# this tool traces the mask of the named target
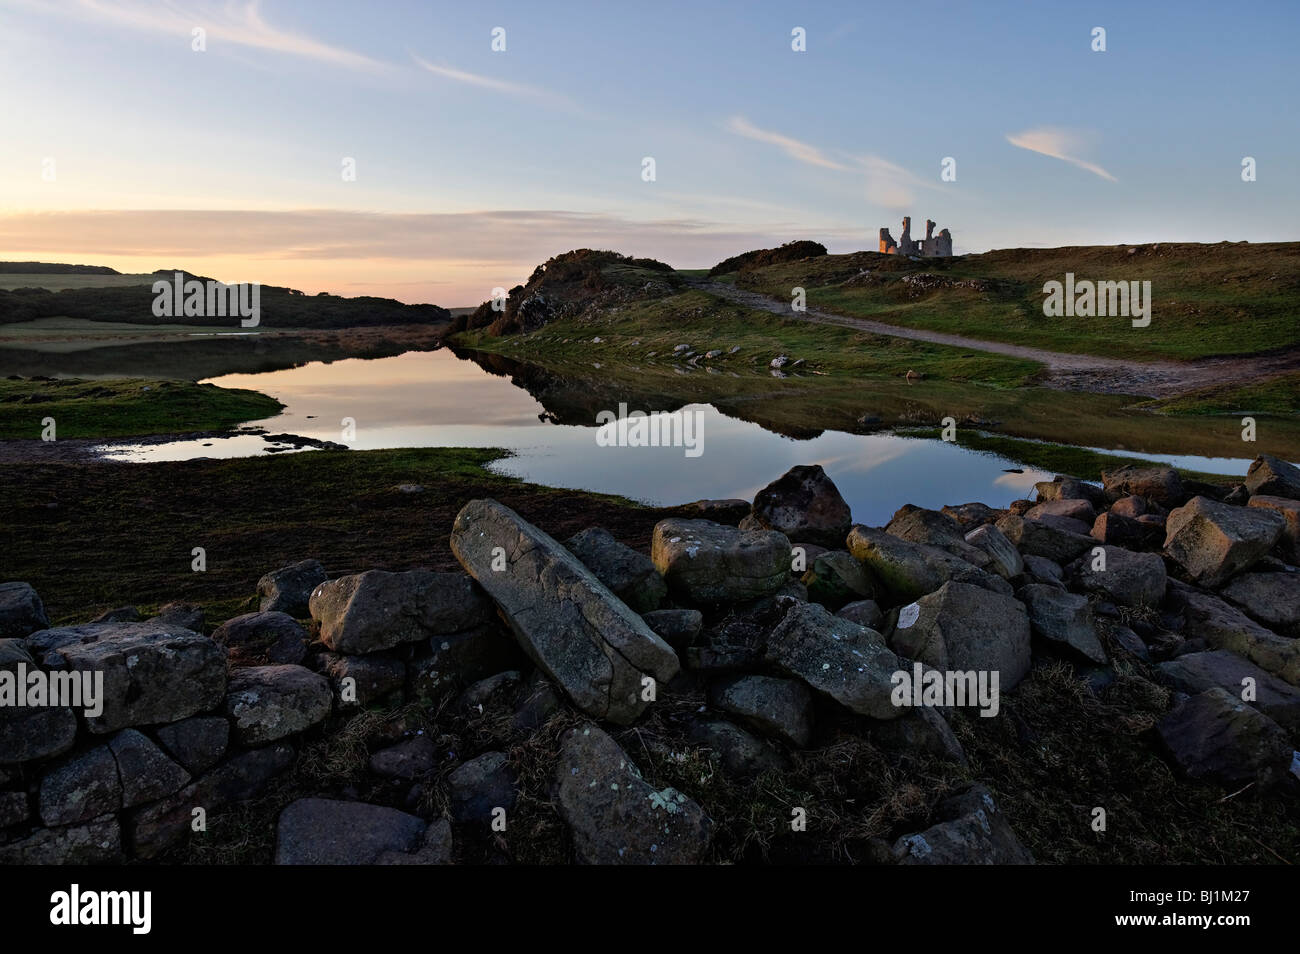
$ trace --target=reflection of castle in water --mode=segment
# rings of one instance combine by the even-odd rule
[[[910,237],[910,217],[904,217],[902,221],[902,230],[899,241],[895,243],[887,228],[880,229],[879,253],[916,256],[928,258],[952,256],[952,238],[948,229],[944,229],[935,237],[933,233],[936,222],[926,219],[926,238],[918,242]]]

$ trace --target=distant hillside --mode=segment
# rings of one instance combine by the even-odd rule
[[[121,274],[108,266],[101,266],[32,262],[0,262],[0,274],[85,274],[116,275]]]
[[[789,302],[792,287],[806,288],[808,307],[899,325],[1035,346],[1057,351],[1145,359],[1176,359],[1282,351],[1300,346],[1300,322],[1295,315],[1300,298],[1300,243],[1160,243],[1136,245],[1005,249],[948,258],[913,258],[869,252],[824,256],[742,269],[734,284]],[[1043,310],[1045,282],[1064,282],[1068,272],[1078,281],[1150,282],[1151,323],[1137,328],[1125,317],[1046,317]]]
[[[118,282],[95,288],[92,278],[84,277],[66,288],[54,281],[55,288],[35,287],[0,288],[0,324],[28,321],[48,317],[73,317],[92,321],[132,323],[141,325],[178,324],[210,327],[227,323],[239,327],[239,317],[178,316],[155,316],[152,283],[146,275],[141,283],[120,284],[124,276],[112,269],[84,272],[75,270],[100,268],[96,266],[44,265],[40,263],[0,263],[0,273],[12,275],[103,275]],[[272,329],[303,328],[327,329],[412,324],[440,324],[450,320],[450,311],[431,304],[409,305],[386,298],[368,297],[347,298],[326,293],[310,296],[292,288],[264,285],[260,289],[260,328]],[[155,279],[173,283],[176,270],[157,270]],[[183,280],[209,281],[204,277],[182,272]],[[42,267],[51,271],[31,270]]]

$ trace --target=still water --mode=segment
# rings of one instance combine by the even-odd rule
[[[376,359],[348,359],[256,374],[233,374],[207,379],[218,386],[254,389],[278,398],[287,408],[274,418],[249,423],[270,431],[341,443],[358,450],[404,447],[471,446],[507,448],[515,454],[492,465],[496,471],[546,485],[618,494],[653,504],[675,504],[708,497],[750,497],[793,465],[820,463],[836,483],[860,522],[883,524],[905,502],[931,508],[973,501],[999,507],[1026,495],[1037,480],[1050,479],[1050,473],[1020,468],[1016,463],[940,441],[828,431],[813,439],[794,440],[701,404],[687,405],[683,413],[698,413],[698,457],[681,447],[601,447],[594,416],[589,425],[553,423],[545,407],[527,391],[444,349]],[[105,445],[104,457],[141,462],[265,454],[272,446],[260,435],[237,436],[146,445]],[[1157,458],[1206,471],[1244,474],[1248,460]],[[354,422],[354,436],[344,432],[346,418]],[[665,408],[634,408],[648,413]]]

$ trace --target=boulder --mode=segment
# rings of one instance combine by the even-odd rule
[[[762,528],[779,532],[791,539],[804,540],[831,548],[841,548],[851,523],[851,511],[836,487],[820,465],[794,466],[779,478],[759,491],[755,497],[751,515]]]
[[[1174,507],[1181,503],[1184,497],[1184,490],[1178,472],[1172,468],[1163,466],[1127,465],[1112,471],[1102,471],[1102,482],[1107,495],[1112,501],[1127,496],[1137,496],[1145,498],[1166,507]]]
[[[711,604],[759,599],[773,594],[785,584],[790,572],[791,546],[784,534],[766,530],[743,530],[705,521],[670,518],[659,522],[655,527],[652,540],[652,559],[673,593],[683,600],[699,604]]]
[[[322,654],[323,673],[330,679],[339,706],[365,708],[377,703],[400,697],[406,681],[406,664],[388,651],[381,651],[361,656],[332,653]]]
[[[1092,662],[1104,665],[1109,660],[1098,636],[1091,608],[1086,598],[1045,584],[1031,584],[1021,588],[1016,594],[1027,608],[1033,634],[1057,647],[1069,650]]]
[[[225,712],[234,722],[234,732],[244,745],[258,745],[278,740],[303,731],[324,720],[332,709],[332,695],[328,681],[322,676],[298,665],[275,665],[245,668],[232,673],[225,702]]]
[[[1106,496],[1103,490],[1077,478],[1059,475],[1052,480],[1035,483],[1038,503],[1082,500],[1090,503],[1095,507],[1103,507],[1106,501]]]
[[[1103,553],[1089,552],[1080,557],[1067,568],[1072,585],[1087,592],[1103,595],[1119,605],[1131,607],[1158,607],[1166,594],[1168,578],[1164,562],[1159,555],[1151,553],[1135,553],[1119,547],[1104,545],[1097,548]]]
[[[429,823],[414,850],[410,852],[391,850],[382,851],[375,859],[376,865],[452,865],[453,840],[450,822],[443,818]]]
[[[305,629],[291,616],[282,611],[246,613],[226,621],[213,632],[212,639],[227,649],[232,665],[286,664],[299,664],[305,658],[308,635]]]
[[[400,573],[372,570],[364,573],[342,577],[319,585],[310,598],[311,615],[320,621],[320,639],[332,651],[352,654],[366,654],[472,628],[490,619],[490,605],[478,587],[462,574],[414,570]]]
[[[450,546],[459,561],[493,598],[522,648],[550,678],[559,684],[579,708],[591,715],[622,724],[633,722],[649,703],[643,698],[643,679],[650,677],[662,685],[670,681],[680,669],[676,654],[644,621],[606,588],[575,556],[546,534],[494,500],[475,500],[464,506],[454,522]],[[504,570],[493,571],[494,553],[505,558]]]
[[[134,729],[125,729],[110,739],[107,746],[116,762],[118,775],[121,783],[121,804],[123,808],[131,808],[172,794],[190,781],[190,773],[166,755],[151,739]]]
[[[1244,484],[1251,495],[1265,495],[1300,500],[1300,469],[1292,464],[1269,455],[1260,455],[1250,464]]]
[[[1272,495],[1256,495],[1249,498],[1248,507],[1262,509],[1278,513],[1284,518],[1285,524],[1277,545],[1281,556],[1293,565],[1300,565],[1300,501]]]
[[[650,628],[676,651],[680,651],[691,644],[701,631],[703,624],[703,614],[697,609],[666,609],[657,610],[643,614],[643,619]]]
[[[955,519],[944,513],[918,507],[908,504],[896,511],[884,531],[908,542],[936,547],[962,559],[982,569],[987,569],[992,559],[985,550],[966,541],[961,526]]]
[[[1220,595],[1275,632],[1295,637],[1300,635],[1300,572],[1249,572],[1238,575],[1220,590]]]
[[[959,505],[946,505],[941,508],[941,512],[953,518],[966,532],[982,525],[993,523],[1002,515],[1003,511],[993,509],[982,503],[973,502]]]
[[[1043,520],[1049,517],[1068,519],[1085,523],[1091,525],[1096,518],[1096,512],[1092,504],[1086,499],[1059,499],[1042,502],[1036,505],[1025,513],[1025,519],[1036,520]]]
[[[965,582],[1010,595],[1011,587],[1000,577],[982,570],[965,560],[937,547],[905,541],[881,530],[855,525],[851,530],[847,540],[850,553],[864,565],[885,596],[893,603],[908,602],[937,589],[949,580]]]
[[[0,830],[25,823],[30,818],[30,812],[27,793],[20,791],[5,791],[0,793]]]
[[[403,741],[375,752],[369,759],[369,768],[372,773],[387,778],[400,779],[409,781],[431,772],[436,764],[436,748],[427,735],[417,735]]]
[[[917,833],[903,836],[893,844],[893,852],[899,863],[909,865],[1024,865],[1033,863],[1032,855],[1022,846],[1004,815],[1000,812],[990,791],[984,785],[978,784],[940,803],[938,817],[948,819]]]
[[[642,779],[640,772],[616,742],[594,724],[573,728],[564,737],[555,770],[556,803],[559,814],[571,829],[576,860],[585,864],[697,864],[703,859],[711,838],[713,824],[696,802],[672,788],[657,790]]]
[[[997,574],[1005,579],[1010,579],[1024,573],[1024,560],[1014,544],[994,524],[986,524],[973,529],[964,536],[965,542],[981,549],[987,553],[990,561],[986,569]]]
[[[437,637],[418,646],[407,667],[407,692],[412,699],[425,702],[435,702],[454,689],[510,668],[517,668],[525,662],[517,642],[496,625],[483,625],[471,630]]]
[[[1208,587],[1219,587],[1235,574],[1248,568],[1268,551],[1278,539],[1285,525],[1285,519],[1275,511],[1259,508],[1246,508],[1218,502],[1199,496],[1169,514],[1166,525],[1165,553],[1183,567],[1194,581]]]
[[[226,662],[224,652],[210,639],[190,631],[151,621],[140,623],[106,623],[45,630],[29,636],[25,644],[51,670],[103,673],[103,712],[85,720],[91,733],[107,734],[129,727],[170,723],[219,706],[226,689]]]
[[[142,618],[136,607],[132,606],[124,606],[105,611],[92,621],[97,623],[114,622],[139,622]]]
[[[847,604],[840,608],[835,614],[839,618],[845,619],[872,630],[879,631],[884,623],[884,615],[875,600],[859,600]]]
[[[709,687],[709,704],[736,717],[739,721],[763,734],[777,737],[796,747],[807,747],[812,739],[813,717],[813,702],[811,694],[804,682],[761,675],[746,675],[719,680]]]
[[[564,545],[616,596],[639,614],[656,610],[667,595],[667,587],[652,561],[645,555],[619,542],[606,530],[599,528],[589,528],[568,539]]]
[[[1164,538],[1164,530],[1163,523],[1146,522],[1143,518],[1132,518],[1117,514],[1112,510],[1097,517],[1091,528],[1090,535],[1095,539],[1103,543],[1138,550],[1154,549],[1161,546]]]
[[[152,859],[190,833],[194,808],[202,808],[209,816],[236,802],[247,800],[261,793],[269,781],[286,770],[294,760],[294,749],[283,741],[241,753],[222,763],[178,792],[128,814],[130,838],[136,857]]]
[[[807,599],[824,605],[833,611],[849,602],[873,597],[874,587],[862,564],[846,551],[826,551],[817,556],[801,580],[807,588]]]
[[[61,755],[71,749],[75,741],[78,724],[76,715],[70,708],[49,706],[19,707],[6,701],[0,707],[0,765],[13,764]],[[23,671],[28,673],[38,668],[22,640],[15,638],[0,639],[0,671],[15,674],[6,678],[13,679],[15,691]]]
[[[1184,700],[1156,725],[1157,735],[1180,768],[1191,778],[1215,782],[1233,789],[1254,781],[1264,788],[1283,778],[1291,763],[1293,748],[1284,730],[1270,718],[1222,688],[1214,687]]]
[[[117,818],[112,815],[105,815],[84,824],[62,827],[38,829],[26,838],[0,847],[0,865],[109,865],[120,861],[122,849],[121,828]]]
[[[115,760],[107,745],[99,745],[66,759],[41,779],[38,799],[40,816],[45,826],[52,827],[82,823],[106,814],[114,813],[122,807],[122,788]]]
[[[879,719],[897,718],[904,713],[891,700],[893,674],[903,668],[902,662],[886,647],[884,639],[878,632],[834,616],[819,604],[796,604],[790,608],[766,639],[765,659],[786,673],[803,680],[813,689],[829,697],[855,713]]]
[[[457,822],[492,822],[496,809],[504,809],[508,815],[515,805],[517,796],[517,779],[503,752],[487,752],[461,765],[448,776],[447,783],[452,819]]]
[[[725,719],[702,715],[692,717],[687,727],[688,737],[694,742],[705,746],[717,755],[726,776],[745,779],[771,771],[781,771],[785,766],[785,760],[773,746]]]
[[[22,638],[40,630],[47,629],[50,625],[42,601],[34,589],[26,582],[0,582],[0,639]]]
[[[1188,639],[1199,639],[1212,649],[1230,649],[1249,659],[1257,665],[1293,685],[1300,686],[1300,640],[1281,636],[1262,626],[1220,598],[1171,580],[1170,585],[1173,606],[1183,617],[1182,635]]]
[[[1284,728],[1300,738],[1300,689],[1265,671],[1233,652],[1224,649],[1185,654],[1156,666],[1163,677],[1176,691],[1193,695],[1215,687],[1221,688],[1267,715]]]
[[[1024,557],[1025,575],[1035,582],[1063,587],[1064,571],[1060,565],[1053,561],[1043,557],[1028,555]]]
[[[901,609],[889,644],[899,654],[943,671],[998,671],[1000,691],[1012,689],[1030,670],[1031,627],[1025,606],[1016,599],[960,582],[948,582],[936,591]]]
[[[262,612],[281,612],[297,618],[306,618],[310,613],[310,599],[316,588],[328,580],[328,576],[322,564],[316,560],[304,560],[268,573],[260,578],[257,585],[257,593],[259,597],[259,607]]]
[[[394,809],[365,803],[319,798],[303,798],[288,804],[281,813],[277,825],[274,863],[278,865],[365,865],[375,863],[385,852],[412,853],[419,848],[427,825],[420,818]]]
[[[169,754],[185,769],[193,775],[200,775],[215,766],[228,749],[230,722],[223,716],[206,717],[195,717],[159,728],[156,733],[159,741]]]
[[[872,738],[884,746],[894,750],[903,758],[911,758],[920,754],[963,765],[967,763],[966,753],[945,717],[937,708],[930,706],[915,707],[900,718],[875,724],[872,730]]]
[[[1166,511],[1145,498],[1133,494],[1116,500],[1111,504],[1108,512],[1115,515],[1133,519],[1153,513],[1158,513],[1162,516],[1167,515]]]
[[[1042,521],[1028,519],[1009,512],[997,521],[996,526],[1017,548],[1024,555],[1039,556],[1060,564],[1066,563],[1092,547],[1096,543],[1088,534],[1090,528],[1085,528],[1082,533],[1058,527]]]

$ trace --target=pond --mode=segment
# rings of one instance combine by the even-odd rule
[[[705,403],[678,403],[674,408],[629,402],[632,411],[679,413],[690,416],[696,446],[610,446],[611,430],[598,428],[590,391],[555,378],[526,390],[468,358],[443,349],[372,359],[351,358],[259,373],[222,375],[208,380],[222,387],[251,388],[276,397],[287,406],[279,416],[249,424],[271,432],[345,444],[357,450],[403,447],[482,446],[509,448],[515,455],[491,465],[496,471],[546,485],[617,494],[655,504],[674,504],[707,497],[750,497],[794,464],[821,464],[839,487],[859,521],[882,525],[905,502],[931,508],[973,501],[1000,507],[1031,492],[1033,484],[1052,475],[939,440],[825,430],[803,439],[782,435]],[[103,457],[137,462],[245,456],[293,450],[289,443],[268,441],[265,434],[244,434],[227,437],[148,444],[105,444]],[[1250,459],[1152,457],[1204,471],[1243,474]],[[605,401],[606,410],[618,413],[617,401]]]

